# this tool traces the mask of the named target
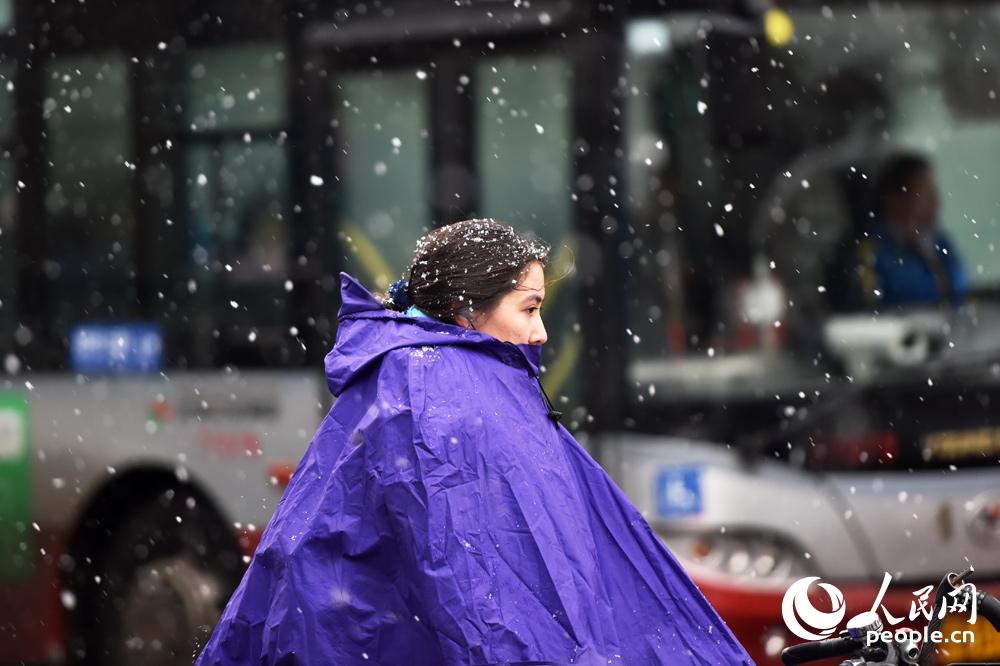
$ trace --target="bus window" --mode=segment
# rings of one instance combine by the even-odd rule
[[[188,153],[187,172],[194,175],[189,201],[191,213],[195,222],[196,246],[193,253],[196,261],[212,255],[222,264],[220,274],[228,285],[283,283],[289,275],[288,262],[289,254],[284,205],[287,190],[284,146],[264,143],[258,146],[246,146],[231,141],[217,147],[195,146]]]
[[[662,19],[642,19],[629,22],[626,33],[625,140],[627,152],[627,215],[635,236],[618,251],[632,281],[626,289],[628,328],[633,335],[628,373],[630,403],[634,405],[681,400],[680,396],[740,389],[726,373],[729,360],[714,364],[723,351],[754,348],[755,323],[726,319],[726,304],[745,284],[732,242],[739,229],[724,218],[734,207],[721,191],[719,173],[721,158],[707,113],[709,97],[699,49],[704,50],[705,25],[695,16],[676,15]],[[742,360],[731,367],[735,374],[747,369]]]
[[[365,70],[337,79],[334,84],[335,126],[338,146],[334,153],[341,182],[337,223],[337,236],[343,269],[374,289],[383,291],[390,282],[400,277],[411,261],[414,241],[429,229],[431,212],[430,198],[429,73],[419,68],[392,70]]]
[[[570,108],[572,73],[564,57],[531,55],[499,57],[480,61],[475,70],[475,123],[478,129],[478,164],[481,213],[510,223],[516,227],[533,231],[552,245],[550,265],[546,273],[546,299],[542,308],[549,339],[544,349],[545,387],[558,405],[576,406],[580,397],[576,389],[581,354],[575,273],[570,273],[577,247],[572,224],[572,133]]]
[[[885,8],[864,12],[870,20],[856,21],[849,12],[804,10],[790,12],[800,37],[792,55],[780,53],[776,62],[799,92],[791,94],[802,111],[785,115],[798,129],[797,148],[770,173],[750,226],[750,245],[759,265],[775,264],[771,272],[791,306],[784,308],[788,351],[804,359],[828,358],[855,379],[875,378],[882,373],[843,344],[833,348],[815,343],[824,338],[815,331],[834,316],[912,316],[922,310],[964,304],[967,308],[942,312],[956,356],[995,339],[995,327],[984,324],[1000,316],[988,302],[1000,283],[995,253],[1000,237],[996,191],[987,174],[1000,139],[995,56],[980,53],[1000,21],[996,8],[960,9],[943,7]],[[904,230],[906,222],[888,208],[885,189],[890,165],[912,156],[927,164],[897,186],[896,203],[916,205],[911,219],[928,218],[925,228]],[[925,179],[927,192],[918,191]]]
[[[564,238],[570,231],[571,206],[570,193],[571,164],[569,158],[571,138],[569,105],[571,73],[564,60],[557,57],[510,57],[480,61],[476,74],[479,138],[479,168],[482,181],[482,208],[517,226],[531,229],[553,241]]]
[[[289,240],[284,204],[287,194],[286,174],[283,168],[285,160],[285,147],[274,144],[265,144],[253,148],[240,145],[224,145],[222,152],[222,168],[219,181],[224,213],[218,231],[220,245],[226,247],[227,270],[233,283],[242,284],[284,282],[289,274]]]
[[[16,64],[12,62],[0,63],[0,138],[5,144],[13,138],[16,122],[16,99],[15,90]]]
[[[269,44],[255,44],[193,52],[188,58],[186,124],[183,185],[189,261],[188,286],[192,323],[182,362],[197,365],[235,364],[245,366],[294,364],[299,359],[296,343],[288,331],[287,285],[290,277],[291,246],[289,230],[287,145],[285,141],[287,66],[282,48]]]
[[[14,0],[0,0],[0,31],[8,32],[14,27],[15,15],[15,5]]]
[[[123,54],[111,53],[104,55],[64,56],[48,62],[45,73],[45,97],[42,107],[46,135],[45,188],[44,206],[50,249],[42,268],[59,298],[51,300],[50,325],[57,336],[64,335],[70,326],[79,321],[129,318],[136,316],[135,265],[135,227],[131,165],[134,161],[130,124],[130,99],[127,61]]]
[[[825,159],[827,174],[854,164],[873,181],[885,156],[903,151],[921,154],[931,163],[940,194],[940,223],[963,260],[973,289],[994,290],[1000,283],[1000,270],[995,253],[1000,237],[997,192],[988,174],[1000,142],[1000,129],[996,121],[1000,114],[1000,80],[995,73],[1000,63],[985,45],[1000,26],[1000,14],[995,7],[964,8],[931,7],[885,8],[872,12],[868,21],[852,21],[847,13],[795,10],[791,14],[801,36],[797,57],[783,58],[786,69],[821,97],[845,89],[845,78],[859,79],[852,91],[867,95],[868,106],[835,106],[842,132],[836,137],[818,139],[799,153],[797,163],[821,151],[839,153],[839,163]],[[793,215],[807,197],[798,191],[789,203]],[[878,214],[876,201],[870,201],[871,214]],[[768,231],[780,233],[773,221]]]
[[[18,269],[16,241],[16,231],[17,207],[15,163],[10,154],[10,143],[14,137],[15,117],[15,97],[13,83],[17,68],[12,64],[0,65],[0,349],[13,349],[12,338],[17,322],[17,275]]]
[[[1000,312],[994,303],[1000,275],[995,256],[1000,230],[996,190],[989,175],[992,156],[1000,146],[999,64],[985,46],[1000,20],[996,7],[790,8],[796,34],[791,44],[777,49],[709,16],[677,15],[631,21],[627,27],[625,131],[628,160],[628,213],[635,236],[625,260],[630,275],[628,326],[639,335],[628,366],[633,411],[655,428],[685,426],[711,430],[723,422],[746,431],[768,420],[768,428],[799,413],[798,408],[851,384],[896,397],[899,385],[927,386],[930,359],[974,369],[974,359],[995,353]],[[887,169],[909,154],[928,163],[893,187],[895,214],[887,202]],[[905,288],[928,284],[931,297],[903,298],[886,287],[902,277]],[[673,414],[640,407],[663,400],[677,407]],[[723,440],[739,433],[720,430],[710,433]],[[944,416],[939,428],[959,428]],[[985,415],[962,415],[965,424]]]
[[[188,100],[184,111],[190,130],[196,132],[235,130],[270,129],[282,125],[287,117],[287,104],[285,90],[287,83],[287,67],[285,55],[279,46],[271,44],[242,44],[238,46],[196,51],[188,57]]]

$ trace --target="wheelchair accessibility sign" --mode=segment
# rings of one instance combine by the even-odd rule
[[[685,466],[664,468],[660,470],[656,482],[656,500],[658,516],[665,518],[673,518],[694,515],[702,512],[701,469],[697,467]]]

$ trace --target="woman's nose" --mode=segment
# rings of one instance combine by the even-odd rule
[[[529,337],[529,344],[538,345],[544,344],[547,340],[547,334],[543,323],[541,317],[538,317],[537,321],[532,327]]]

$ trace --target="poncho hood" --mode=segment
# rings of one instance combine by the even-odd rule
[[[535,345],[504,343],[489,335],[431,318],[415,318],[387,308],[380,303],[373,294],[347,273],[341,272],[341,307],[338,314],[338,328],[336,344],[326,357],[325,364],[327,383],[334,396],[339,396],[350,382],[392,350],[408,347],[419,347],[447,345],[477,346],[508,361],[522,362],[534,377],[539,374],[541,346]]]

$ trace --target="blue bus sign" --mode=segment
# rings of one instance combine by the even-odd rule
[[[118,374],[158,372],[163,368],[164,347],[162,331],[158,325],[146,323],[126,323],[120,324],[89,323],[76,325],[70,333],[70,365],[73,372],[85,374]]]

